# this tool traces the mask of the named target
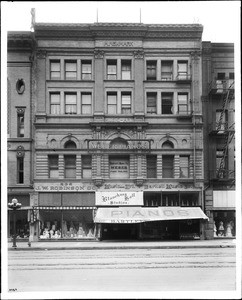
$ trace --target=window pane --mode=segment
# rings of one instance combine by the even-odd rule
[[[52,79],[55,78],[60,78],[60,61],[53,61],[51,62],[50,63],[50,74]]]
[[[147,178],[156,178],[157,176],[157,157],[155,156],[147,156]]]
[[[189,157],[185,156],[180,156],[180,178],[188,178],[189,176]]]
[[[161,67],[161,79],[164,80],[172,80],[173,64],[173,62],[166,61],[168,62],[162,62]]]
[[[157,94],[155,93],[147,93],[147,113],[152,114],[156,114],[157,112]]]
[[[77,74],[77,66],[76,62],[66,62],[65,67],[65,69],[66,73],[65,72],[66,78],[76,78]]]
[[[122,61],[121,69],[122,75],[122,79],[125,80],[130,80],[131,78],[131,61]]]
[[[66,156],[64,157],[65,161],[65,177],[68,178],[75,178],[76,176],[76,156]]]
[[[108,106],[107,108],[108,110],[108,114],[116,114],[117,112],[117,95],[115,94],[108,94],[107,102]]]
[[[122,114],[131,113],[131,95],[130,93],[128,94],[122,94],[122,96],[121,111]]]
[[[85,61],[87,62],[82,62],[82,79],[86,80],[90,80],[92,79],[91,76],[92,78],[91,74],[92,70],[91,61]]]
[[[149,61],[151,62],[147,62],[147,80],[156,80],[156,61]]]
[[[65,113],[70,114],[76,114],[76,94],[66,94],[65,97]]]
[[[162,93],[162,114],[172,114],[173,102],[173,94],[171,93]]]
[[[162,164],[163,178],[173,178],[173,165],[174,157],[172,156],[163,156],[162,159],[163,159]]]

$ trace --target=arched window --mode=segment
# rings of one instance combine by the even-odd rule
[[[169,141],[167,141],[163,143],[162,146],[163,149],[173,149],[174,147],[173,143]]]
[[[77,144],[73,141],[67,141],[64,146],[65,149],[73,149],[77,148],[76,145]]]
[[[109,148],[114,149],[127,149],[128,144],[127,141],[126,141],[122,138],[115,138],[114,140],[110,142],[110,144]]]

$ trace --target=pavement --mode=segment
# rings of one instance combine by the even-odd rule
[[[41,250],[45,251],[50,250],[85,250],[124,249],[168,249],[191,248],[236,248],[236,239],[215,239],[213,240],[189,240],[167,241],[143,241],[121,240],[110,240],[106,241],[90,240],[74,241],[76,240],[66,241],[41,241],[31,242],[31,246],[27,241],[17,241],[17,248],[12,247],[12,242],[8,242],[8,250],[16,251],[21,250]]]

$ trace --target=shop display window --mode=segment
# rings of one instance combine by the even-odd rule
[[[80,210],[76,211],[72,210],[66,211],[46,211],[40,212],[40,229],[39,227],[40,232],[39,239],[73,239],[94,238],[95,236],[93,218],[93,214],[92,210]]]
[[[214,237],[217,238],[222,238],[227,237],[227,238],[236,236],[236,232],[235,223],[236,225],[235,218],[235,211],[214,211]]]
[[[16,233],[17,239],[19,239],[28,238],[30,233],[29,232],[28,212],[27,210],[22,210],[24,211],[17,211],[16,216]],[[11,239],[13,236],[13,226],[14,228],[13,219],[13,211],[9,212],[9,228],[8,235]]]

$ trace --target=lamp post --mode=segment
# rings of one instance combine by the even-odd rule
[[[16,241],[16,210],[21,208],[21,202],[20,204],[16,198],[14,198],[11,203],[8,203],[8,207],[13,210],[13,246],[11,247],[17,248]]]

